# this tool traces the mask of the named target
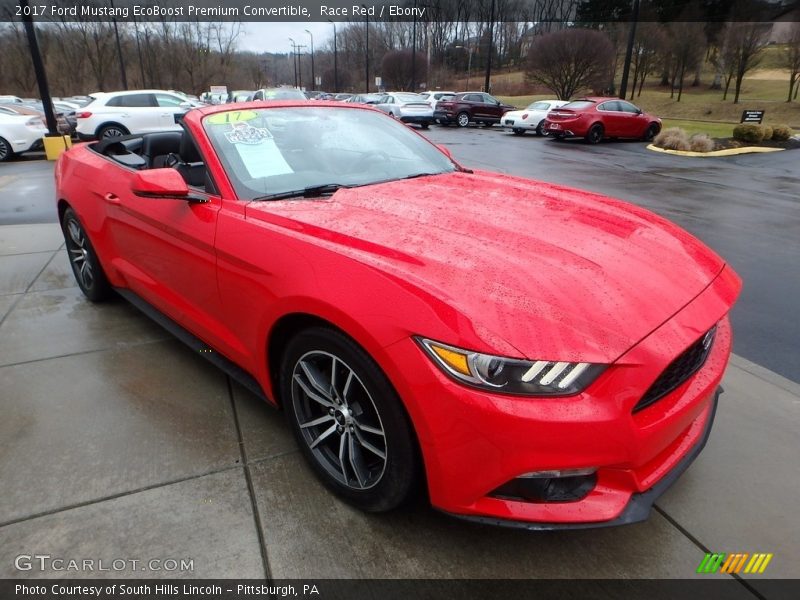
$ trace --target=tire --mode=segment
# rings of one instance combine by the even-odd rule
[[[466,112],[461,112],[457,115],[456,122],[458,126],[464,128],[469,126],[470,120],[469,114]]]
[[[643,137],[643,141],[649,142],[653,140],[660,131],[660,126],[656,123],[651,123],[647,128]]]
[[[8,141],[1,137],[0,138],[0,162],[4,162],[9,160],[15,155],[10,144]]]
[[[520,128],[513,128],[512,130],[513,134],[518,135],[523,135],[525,134],[525,130]]]
[[[565,139],[565,135],[562,133],[554,133],[556,134],[551,134],[551,138],[556,141],[562,141]]]
[[[282,357],[280,372],[280,391],[286,416],[302,451],[318,478],[331,490],[345,501],[360,509],[370,512],[383,512],[391,510],[406,502],[417,488],[421,471],[413,430],[400,400],[390,383],[379,367],[363,349],[342,333],[325,327],[314,327],[302,331],[290,340]]]
[[[97,134],[97,139],[105,139],[113,137],[118,137],[126,135],[129,135],[129,131],[121,125],[117,124],[109,124],[105,125],[98,129]]]
[[[108,299],[113,295],[113,291],[103,271],[96,253],[82,225],[73,209],[69,208],[62,215],[61,225],[72,270],[79,287],[85,296],[92,302],[101,302]]]
[[[543,128],[544,126],[544,119],[538,123],[536,128],[535,131],[537,135],[542,136],[546,136],[548,132],[545,132]]]
[[[592,144],[596,144],[603,140],[604,133],[604,129],[601,123],[596,123],[591,126],[586,135],[585,139],[587,143]]]
[[[421,123],[420,125],[421,129],[425,130],[429,129],[429,123]]]

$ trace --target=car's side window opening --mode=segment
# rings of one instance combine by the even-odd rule
[[[163,168],[172,168],[178,171],[190,187],[210,193],[216,193],[216,187],[207,171],[205,164],[190,134],[185,131],[166,131],[103,140],[89,146],[95,151],[127,167],[139,170]]]

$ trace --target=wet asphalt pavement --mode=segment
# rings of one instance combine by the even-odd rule
[[[473,128],[465,129],[433,127],[428,134],[431,141],[448,146],[455,158],[468,167],[492,170],[593,191],[625,200],[647,208],[675,222],[701,239],[730,263],[744,280],[743,292],[732,314],[736,353],[796,382],[800,382],[800,194],[800,150],[719,158],[689,158],[649,152],[641,142],[607,142],[591,147],[578,140],[560,142],[530,135],[516,136],[498,129]]]
[[[800,382],[800,202],[800,150],[722,158],[689,158],[658,154],[647,150],[641,142],[607,142],[591,147],[579,141],[558,142],[529,135],[518,137],[497,128],[432,128],[425,134],[433,141],[448,146],[457,160],[470,167],[493,170],[598,192],[639,204],[683,226],[719,253],[737,270],[744,282],[743,292],[732,314],[735,336],[734,352],[796,382]],[[0,224],[42,223],[56,221],[53,193],[52,165],[33,155],[0,166]]]

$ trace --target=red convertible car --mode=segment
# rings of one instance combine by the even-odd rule
[[[588,143],[595,144],[606,138],[632,138],[650,141],[660,132],[662,123],[660,118],[646,113],[631,103],[617,98],[604,98],[600,97],[576,100],[549,112],[546,118],[543,129],[555,139],[563,139],[567,137],[583,137]]]
[[[723,260],[691,235],[646,210],[602,196],[530,180],[465,169],[422,136],[375,109],[354,104],[285,101],[202,107],[186,113],[182,132],[153,133],[79,145],[63,154],[56,167],[58,210],[76,279],[88,299],[99,302],[116,291],[268,402],[282,408],[306,458],[322,482],[347,501],[367,511],[389,511],[423,488],[435,508],[469,519],[528,528],[581,527],[628,523],[645,519],[655,498],[690,465],[709,435],[731,346],[729,312],[740,290],[740,279]]]

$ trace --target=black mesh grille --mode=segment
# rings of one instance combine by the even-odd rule
[[[715,326],[689,347],[668,366],[656,380],[633,409],[634,413],[651,405],[677,388],[702,367],[712,347],[716,330]]]

